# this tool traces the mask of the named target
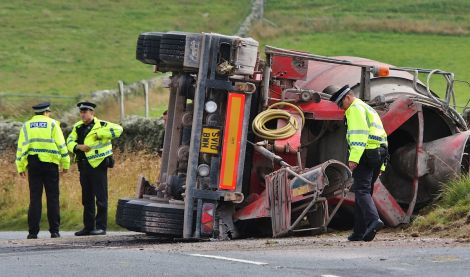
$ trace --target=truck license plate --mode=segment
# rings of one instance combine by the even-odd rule
[[[220,129],[203,127],[202,132],[200,151],[200,152],[212,154],[218,154],[219,150],[220,136]]]

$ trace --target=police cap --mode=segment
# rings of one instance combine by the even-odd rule
[[[350,85],[345,85],[337,91],[330,97],[330,101],[334,102],[339,105],[339,104],[351,89],[349,86]]]
[[[32,106],[32,110],[33,109],[35,113],[39,113],[47,111],[51,111],[50,108],[50,103],[48,102],[44,102],[39,104],[38,104],[34,106]]]
[[[81,110],[89,110],[94,111],[95,107],[96,109],[96,104],[86,101],[82,102],[81,102],[77,104],[77,107]]]

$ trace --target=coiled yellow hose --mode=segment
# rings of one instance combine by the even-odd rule
[[[304,115],[301,109],[295,105],[285,102],[278,102],[268,107],[268,109],[258,114],[254,119],[252,125],[252,129],[255,134],[259,137],[270,140],[283,139],[289,138],[295,134],[299,128],[300,128],[304,125],[305,119]],[[270,129],[266,127],[266,123],[270,121],[277,119],[284,119],[289,122],[283,127],[276,129]],[[287,106],[292,108],[298,112],[301,116],[303,122],[298,122],[297,118],[292,116],[288,111],[279,109],[272,109],[278,106]]]

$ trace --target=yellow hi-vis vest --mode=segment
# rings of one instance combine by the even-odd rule
[[[35,115],[28,121],[26,121],[20,131],[17,148],[16,159],[16,165],[19,173],[25,172],[28,163],[27,159],[28,155],[37,155],[39,160],[43,162],[54,163],[61,166],[65,169],[70,168],[70,158],[66,146],[64,137],[59,122],[49,117],[42,115]]]
[[[347,110],[345,114],[347,122],[347,141],[350,148],[349,161],[359,163],[362,155],[365,149],[374,149],[379,148],[381,144],[387,145],[387,136],[380,118],[379,114],[371,107],[358,98],[356,98]],[[386,169],[382,165],[382,170]]]
[[[83,143],[91,148],[91,150],[84,153],[90,165],[95,168],[107,157],[113,154],[112,151],[112,145],[111,140],[119,137],[122,133],[123,129],[120,125],[113,123],[100,120],[94,116],[94,126],[86,136]],[[73,127],[72,131],[67,139],[67,147],[70,152],[73,152],[77,144],[77,129],[85,123],[82,121],[78,121]]]

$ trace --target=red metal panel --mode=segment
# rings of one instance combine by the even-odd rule
[[[360,80],[361,72],[361,68],[352,66],[328,63],[316,61],[309,61],[308,68],[308,73],[305,81],[297,81],[296,86],[306,89],[312,89],[316,91],[323,91],[328,85],[335,85],[342,86],[347,84],[354,87]],[[342,56],[337,57],[332,57],[338,59],[352,61],[350,62],[366,65],[376,65],[391,66],[377,61],[358,57]],[[389,76],[405,78],[409,80],[413,80],[413,75],[407,72],[397,71],[391,71]]]
[[[416,113],[418,109],[416,105],[410,98],[406,97],[400,97],[392,103],[389,110],[383,115],[381,117],[385,131],[389,135],[392,133],[402,125],[408,120]]]
[[[307,73],[308,65],[308,61],[298,58],[284,56],[280,56],[272,55],[271,76],[274,78],[284,79],[301,80],[305,80]]]
[[[266,217],[270,217],[270,214],[269,203],[266,190],[264,190],[259,196],[256,200],[239,210],[234,214],[234,221],[239,220],[246,220],[250,219]]]
[[[405,218],[405,213],[401,207],[381,182],[379,178],[374,185],[373,200],[381,217],[387,225],[394,227],[404,222]]]

